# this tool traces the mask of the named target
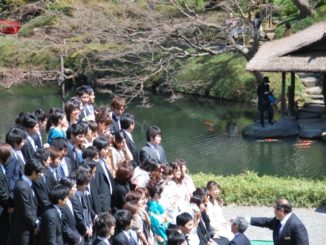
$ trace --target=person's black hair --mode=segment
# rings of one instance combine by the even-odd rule
[[[87,166],[92,170],[97,166],[97,162],[94,160],[90,159],[86,159],[85,161],[84,159],[80,167],[84,165]]]
[[[205,199],[204,196],[197,195],[193,195],[190,199],[190,201],[188,202],[196,204],[198,207],[203,203]]]
[[[46,132],[50,132],[49,131],[51,127],[52,126],[57,126],[59,122],[59,121],[65,117],[65,114],[61,108],[50,108],[49,112],[48,113],[48,120],[46,126]]]
[[[36,124],[38,124],[38,119],[32,114],[27,114],[23,119],[22,123],[23,127],[28,128],[26,129],[31,129],[35,127]]]
[[[178,231],[178,226],[176,224],[170,223],[169,223],[167,229],[166,230],[166,234],[168,238],[169,236],[169,235],[175,231]]]
[[[121,116],[120,121],[121,129],[128,129],[131,125],[135,123],[135,120],[133,115],[129,113],[126,113]]]
[[[144,161],[140,163],[140,168],[148,172],[151,172],[157,169],[158,167],[157,163],[156,163],[150,159],[145,159]]]
[[[34,154],[34,158],[35,158],[41,161],[42,162],[42,166],[44,164],[50,156],[50,152],[45,148],[39,148]]]
[[[146,134],[146,138],[148,142],[152,139],[150,138],[154,138],[158,135],[162,135],[161,129],[159,127],[155,126],[150,126],[147,131]]]
[[[269,77],[265,76],[263,78],[263,82],[265,83],[269,83],[270,81],[269,82]]]
[[[33,173],[34,170],[35,172],[39,173],[43,172],[43,167],[38,159],[31,158],[33,159],[29,159],[25,164],[24,169],[24,174],[27,176],[31,176]]]
[[[92,87],[88,85],[85,85],[85,89],[86,91],[89,95],[94,93],[94,91]]]
[[[126,230],[127,228],[131,223],[132,219],[132,215],[130,211],[129,210],[121,209],[119,211],[118,209],[114,215],[114,216],[116,220],[116,231],[120,232],[118,231]]]
[[[58,138],[54,138],[51,143],[51,147],[52,146],[60,150],[61,151],[68,148],[68,140],[66,138],[60,137],[56,137]]]
[[[84,169],[79,169],[75,171],[76,181],[77,186],[80,186],[89,184],[90,180],[89,178],[88,171],[87,171]]]
[[[83,159],[91,159],[91,160],[95,158],[98,154],[98,149],[94,146],[90,146],[88,147],[83,151],[82,155]]]
[[[67,188],[71,189],[76,183],[76,181],[75,180],[71,178],[64,177],[60,179],[59,184],[60,184],[67,187]]]
[[[115,133],[114,136],[114,142],[115,146],[116,144],[121,142],[125,139],[124,136],[123,132],[121,131],[119,131]]]
[[[15,119],[15,124],[21,126],[23,126],[23,121],[26,115],[28,115],[28,113],[26,112],[20,112]]]
[[[93,229],[97,236],[102,237],[107,237],[111,228],[111,227],[115,226],[116,222],[116,220],[114,216],[113,216],[108,212],[102,212],[104,213],[99,213],[97,217],[94,220]]]
[[[208,195],[209,195],[208,189],[205,187],[197,187],[195,191],[191,194],[196,195],[197,195],[205,197]]]
[[[74,124],[70,126],[69,127],[66,132],[67,138],[68,139],[70,140],[71,138],[76,137],[76,136],[81,134],[82,135],[88,134],[86,133],[88,132],[84,130],[86,129],[79,123],[75,124]]]
[[[49,198],[52,204],[58,204],[60,200],[64,200],[69,194],[70,189],[68,187],[59,184],[59,185],[54,186],[52,190],[49,191]]]
[[[108,141],[106,137],[101,136],[96,138],[95,138],[93,142],[93,146],[95,146],[96,147],[98,151],[100,151],[105,148],[109,145]]]
[[[73,111],[77,109],[80,109],[80,102],[81,104],[80,100],[78,101],[74,99],[72,99],[68,100],[65,104],[64,109],[66,117],[69,123],[70,121],[70,116]]]
[[[85,94],[88,94],[87,90],[87,86],[85,85],[83,85],[79,87],[76,89],[76,94],[80,97]]]
[[[186,240],[185,236],[178,231],[176,231],[178,230],[174,231],[168,236],[167,245],[182,245]]]
[[[90,120],[88,121],[88,125],[89,129],[93,132],[96,132],[98,129],[98,125],[96,121]]]
[[[37,119],[37,120],[42,122],[47,119],[47,115],[43,109],[39,108],[35,110],[34,113],[34,114]]]
[[[26,140],[26,135],[24,131],[22,129],[15,127],[13,128],[11,128],[6,135],[6,139],[5,142],[12,146],[14,148],[20,145],[25,138]]]
[[[158,194],[160,195],[162,193],[163,189],[159,184],[153,184],[149,183],[147,186],[148,191],[151,198],[152,198],[156,195],[154,194]]]
[[[189,221],[193,220],[192,216],[188,213],[186,212],[184,212],[180,214],[176,217],[176,224],[179,226],[185,226]]]

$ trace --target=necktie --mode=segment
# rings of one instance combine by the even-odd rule
[[[275,240],[277,240],[278,239],[281,226],[281,223],[278,219],[275,225],[275,229],[274,227],[275,231]]]
[[[187,245],[191,244],[189,243],[189,239],[188,235],[185,235],[185,237]]]

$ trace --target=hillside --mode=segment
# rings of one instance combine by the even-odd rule
[[[169,93],[181,92],[234,100],[248,101],[254,96],[255,80],[253,76],[244,70],[246,59],[230,49],[226,54],[222,49],[227,50],[225,23],[228,17],[224,8],[217,8],[211,12],[204,9],[205,2],[189,0],[185,2],[167,1],[123,1],[119,2],[94,0],[88,1],[83,0],[39,1],[28,3],[22,0],[18,6],[13,6],[2,12],[3,18],[20,20],[23,24],[18,34],[0,37],[0,81],[7,86],[26,81],[34,83],[55,82],[63,78],[70,83],[89,83],[107,92],[122,93],[130,98],[146,94],[147,89]],[[235,15],[241,15],[235,11]]]

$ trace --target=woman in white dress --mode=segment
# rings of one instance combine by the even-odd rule
[[[209,181],[207,184],[207,188],[209,193],[209,201],[207,204],[207,216],[208,214],[210,220],[210,224],[214,231],[215,237],[222,237],[226,238],[230,241],[232,240],[234,236],[230,228],[231,227],[229,222],[224,218],[222,207],[223,206],[223,202],[220,196],[221,191],[220,186],[217,182],[213,181]]]

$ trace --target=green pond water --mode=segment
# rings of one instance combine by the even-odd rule
[[[323,179],[326,174],[326,143],[315,141],[306,142],[296,138],[280,140],[273,142],[249,139],[244,139],[241,134],[242,128],[256,120],[258,116],[255,105],[227,103],[211,99],[204,99],[190,96],[186,96],[171,103],[163,97],[153,95],[150,100],[151,104],[149,108],[140,107],[135,103],[129,104],[126,111],[136,115],[136,126],[134,137],[139,149],[145,144],[145,131],[151,125],[157,125],[163,130],[163,144],[169,161],[179,157],[185,159],[191,173],[200,172],[207,172],[222,175],[238,174],[248,170],[256,172],[260,175],[287,176],[303,177],[317,179]],[[3,142],[7,130],[14,124],[14,120],[17,114],[22,111],[32,111],[37,108],[47,109],[53,106],[62,106],[62,101],[57,89],[51,88],[20,87],[8,90],[0,89],[0,137]],[[106,95],[96,95],[96,106],[110,106],[110,97]]]

